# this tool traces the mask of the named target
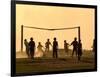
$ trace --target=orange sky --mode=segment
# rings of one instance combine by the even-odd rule
[[[62,28],[73,27],[80,26],[81,30],[81,38],[84,50],[85,49],[91,49],[92,43],[93,43],[94,35],[94,27],[95,25],[94,18],[95,12],[94,14],[94,9],[82,8],[63,7],[49,6],[30,5],[23,5],[17,4],[16,7],[16,51],[20,51],[21,47],[20,49],[21,43],[21,36],[20,38],[21,30],[21,26],[22,24],[26,26],[40,27],[45,28]],[[51,42],[53,41],[53,37],[57,37],[57,39],[59,42],[59,48],[63,48],[63,40],[67,40],[70,44],[73,39],[73,38],[78,36],[77,33],[77,29],[73,30],[66,30],[62,31],[64,30],[58,31],[46,31],[31,29],[26,29],[25,27],[24,32],[24,40],[25,38],[29,40],[30,37],[33,37],[36,43],[36,46],[39,41],[44,45],[44,42],[45,44],[47,38],[50,38]]]

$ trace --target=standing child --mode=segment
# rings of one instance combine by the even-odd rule
[[[69,45],[65,39],[64,42],[64,49],[68,56],[68,52],[69,50],[68,45]]]
[[[54,38],[53,45],[53,58],[58,58],[58,40],[57,42],[56,38]]]
[[[41,45],[41,42],[39,42],[37,48],[38,52],[42,54],[44,57],[44,52],[42,48],[43,48],[43,45]]]
[[[35,42],[34,42],[32,37],[30,38],[29,47],[31,59],[34,59],[35,51]]]
[[[29,59],[29,45],[27,44],[29,44],[26,38],[24,41],[24,42],[26,49],[26,53]]]
[[[79,40],[80,42],[78,44],[78,61],[82,60],[81,59],[82,53],[82,45],[81,40]]]
[[[76,54],[76,58],[78,55],[78,50],[77,52],[78,48],[78,44],[77,39],[75,36],[74,41],[72,41],[71,45],[73,45],[72,58],[74,54],[75,52]]]

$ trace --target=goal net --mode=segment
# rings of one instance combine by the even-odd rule
[[[78,39],[78,33],[76,27],[74,28],[75,27],[70,28],[66,28],[52,29],[45,29],[47,28],[43,29],[41,28],[27,27],[24,26],[23,31],[23,40],[24,42],[24,39],[28,39],[26,40],[30,41],[30,39],[32,36],[35,42],[37,48],[38,44],[38,42],[42,42],[41,43],[45,48],[45,44],[48,38],[49,39],[50,39],[51,44],[53,44],[53,38],[56,37],[58,42],[58,45],[59,49],[64,49],[64,40],[65,40],[70,44],[74,39],[76,36]],[[23,42],[23,50],[24,51],[25,51],[25,47]],[[50,50],[52,50],[52,48],[50,45]],[[72,48],[71,46],[70,48]]]

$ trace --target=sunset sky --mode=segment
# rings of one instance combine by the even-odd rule
[[[81,8],[65,7],[49,6],[30,5],[25,5],[17,4],[16,7],[16,51],[20,51],[21,49],[21,25],[23,24],[25,26],[29,26],[45,28],[62,28],[75,27],[80,26],[81,30],[81,39],[83,47],[83,49],[88,49],[90,50],[93,43],[94,35],[94,30],[95,26],[94,17],[95,14],[94,9],[86,8]],[[69,44],[73,41],[74,37],[76,37],[78,36],[77,31],[77,29],[69,30],[52,31],[48,31],[32,29],[24,28],[24,40],[25,38],[29,41],[30,41],[30,37],[33,37],[37,47],[38,42],[41,42],[44,47],[44,43],[45,44],[47,38],[50,38],[51,44],[52,42],[54,37],[57,37],[58,45],[59,43],[59,48],[63,48],[64,46],[63,47],[64,40],[67,40]],[[25,51],[25,47],[24,45],[24,49]],[[72,45],[71,47],[68,48],[72,48]]]

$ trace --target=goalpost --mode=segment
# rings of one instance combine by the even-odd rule
[[[62,30],[73,29],[77,29],[78,31],[78,42],[80,43],[79,39],[80,41],[80,26],[75,27],[63,28],[59,28],[53,29],[45,28],[33,27],[21,25],[21,52],[23,52],[23,28],[30,28],[35,29],[46,30],[51,31]]]

